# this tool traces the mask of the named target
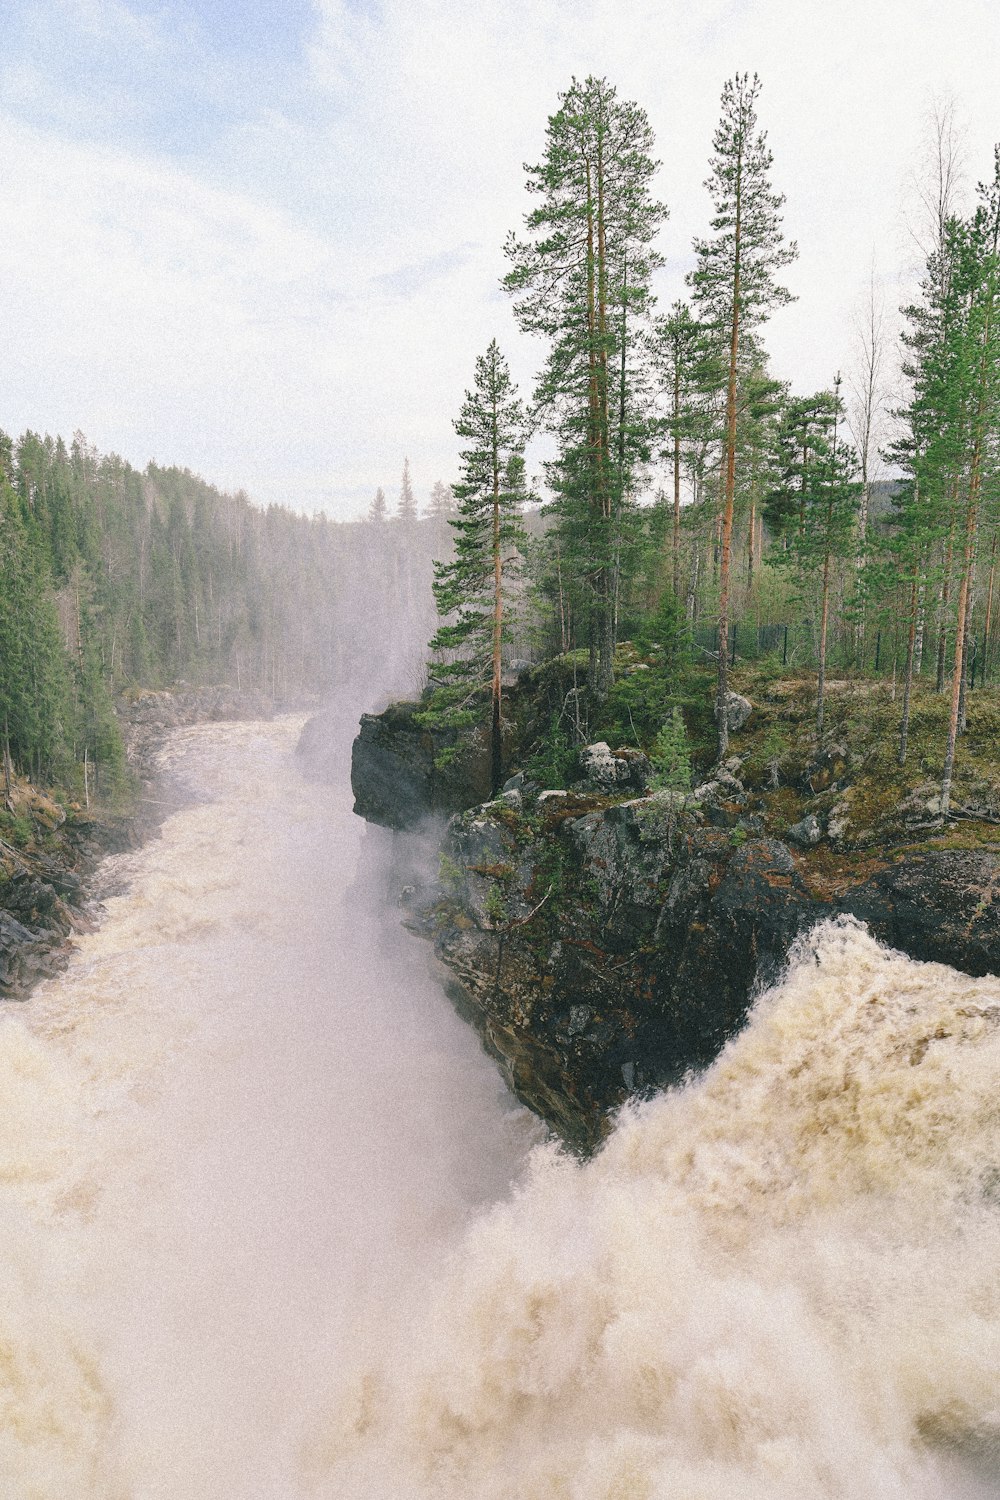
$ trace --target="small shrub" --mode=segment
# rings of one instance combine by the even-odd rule
[[[652,751],[651,758],[654,769],[653,786],[658,789],[685,791],[691,790],[692,766],[690,746],[684,720],[679,708],[675,707],[657,735]]]

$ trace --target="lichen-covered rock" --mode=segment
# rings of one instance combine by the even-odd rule
[[[729,734],[736,733],[746,725],[753,712],[753,705],[750,699],[734,691],[727,691],[724,702],[727,727]]]
[[[804,779],[805,788],[815,794],[844,786],[850,770],[850,757],[847,745],[833,743],[816,753],[806,768]]]
[[[589,786],[600,792],[612,793],[630,789],[639,792],[644,791],[649,783],[652,773],[652,766],[647,756],[641,750],[627,747],[612,751],[606,742],[597,742],[580,749],[579,759],[582,776]]]
[[[819,843],[823,836],[823,827],[815,814],[810,813],[787,829],[787,837],[794,843],[800,847],[809,848]]]

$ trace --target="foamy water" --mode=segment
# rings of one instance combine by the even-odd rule
[[[175,736],[165,760],[204,800],[169,819],[160,838],[111,872],[129,888],[110,902],[101,930],[84,939],[68,973],[0,1016],[0,1072],[4,1125],[0,1141],[0,1494],[20,1499],[236,1500],[297,1495],[303,1420],[338,1369],[368,1340],[384,1337],[409,1281],[453,1239],[477,1206],[505,1192],[538,1130],[526,1112],[512,1108],[491,1066],[430,975],[427,949],[379,909],[377,886],[350,892],[365,834],[348,796],[303,781],[292,754],[300,724],[196,727]]]
[[[748,1027],[704,1078],[627,1114],[598,1158],[582,1166],[560,1155],[509,1100],[429,971],[426,949],[379,912],[377,881],[349,891],[364,836],[345,795],[305,784],[291,757],[297,724],[200,727],[177,735],[168,758],[205,799],[168,820],[161,839],[123,863],[130,883],[64,976],[0,1019],[0,1072],[5,1126],[0,1144],[0,1494],[24,1500],[300,1500],[803,1500],[941,1500],[1000,1494],[1000,986],[885,952],[852,920],[824,926],[796,954],[785,984],[761,1000]],[[361,866],[377,867],[369,837]]]

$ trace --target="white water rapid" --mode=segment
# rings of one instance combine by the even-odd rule
[[[306,784],[291,755],[299,725],[289,721],[179,731],[165,757],[203,799],[168,819],[161,837],[112,871],[125,884],[64,975],[0,1016],[0,1494],[7,1500],[815,1500],[965,1500],[1000,1493],[1000,987],[885,952],[854,922],[824,925],[795,955],[786,982],[760,1001],[748,1027],[704,1077],[627,1115],[597,1158],[583,1166],[560,1155],[503,1095],[494,1072],[432,978],[425,947],[401,932],[371,883],[351,890],[363,834],[346,794]]]

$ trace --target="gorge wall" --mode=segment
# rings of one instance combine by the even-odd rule
[[[1000,970],[1000,841],[986,811],[974,831],[936,827],[920,795],[895,812],[892,839],[864,823],[861,798],[851,799],[850,754],[836,746],[808,769],[821,809],[783,828],[736,756],[690,793],[647,790],[649,765],[642,753],[592,745],[581,755],[580,780],[571,790],[545,790],[515,775],[499,798],[470,807],[469,789],[433,783],[433,744],[415,728],[409,707],[396,704],[389,714],[364,720],[352,757],[357,812],[396,831],[438,817],[438,870],[421,869],[400,838],[399,866],[406,923],[430,939],[447,972],[452,995],[500,1064],[514,1092],[574,1147],[588,1151],[606,1134],[612,1113],[631,1095],[652,1092],[707,1064],[742,1023],[756,993],[779,975],[794,939],[822,918],[844,912],[863,920],[877,938],[914,958],[943,962],[974,976]]]

